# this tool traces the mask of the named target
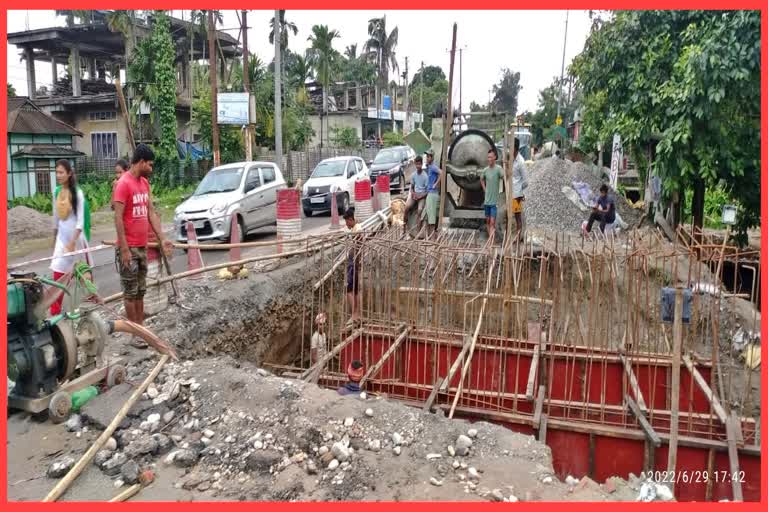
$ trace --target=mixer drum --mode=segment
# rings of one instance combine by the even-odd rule
[[[452,143],[448,152],[448,171],[458,186],[469,192],[481,191],[480,176],[480,171],[488,165],[487,155],[490,149],[497,150],[490,136],[481,130],[470,129],[461,133]],[[497,160],[498,165],[503,164]],[[502,155],[497,155],[497,159]]]

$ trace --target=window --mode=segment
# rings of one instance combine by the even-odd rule
[[[117,132],[95,132],[91,133],[92,151],[93,157],[99,159],[112,159],[117,158],[118,153],[117,140]]]
[[[51,194],[51,169],[49,160],[34,160],[34,161],[36,191],[40,194]]]
[[[267,184],[275,181],[276,177],[275,176],[275,172],[274,168],[270,167],[265,167],[261,169],[262,173],[262,176],[264,184]]]
[[[348,160],[347,163],[347,169],[348,177],[350,177],[354,176],[357,172],[356,166],[353,164],[353,160]]]
[[[363,163],[361,160],[357,160],[356,158],[355,163],[357,170],[357,172],[361,172],[363,168]]]
[[[96,111],[94,112],[89,112],[88,117],[90,121],[107,121],[116,119],[116,111]]]
[[[257,168],[250,169],[246,178],[245,191],[250,191],[261,186],[261,181],[259,175],[259,169]]]

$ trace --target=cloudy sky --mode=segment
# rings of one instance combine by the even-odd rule
[[[499,80],[503,66],[520,72],[522,88],[518,111],[535,110],[537,105],[537,93],[560,74],[566,11],[306,11],[288,10],[285,17],[297,25],[298,35],[288,40],[291,51],[302,52],[307,48],[307,40],[313,24],[324,24],[340,32],[341,37],[335,40],[335,47],[342,52],[346,46],[357,43],[359,52],[367,38],[367,20],[386,14],[388,31],[398,26],[399,38],[396,52],[400,68],[404,68],[406,55],[411,78],[423,60],[425,65],[440,65],[448,76],[452,23],[458,22],[457,48],[462,48],[462,104],[466,111],[471,101],[486,104],[491,86]],[[270,61],[275,52],[268,42],[269,22],[275,11],[249,10],[249,46],[263,61]],[[65,24],[64,19],[55,16],[53,11],[8,11],[8,33]],[[586,11],[569,11],[565,65],[581,51],[589,31],[590,22]],[[19,49],[8,44],[8,79],[20,94],[27,94],[25,64],[19,59]],[[50,63],[39,63],[36,67],[37,86],[51,84]],[[224,11],[224,27],[235,38],[238,34],[238,21],[234,11]],[[458,86],[454,93],[454,104],[459,101]],[[455,71],[458,82],[459,63],[457,54]],[[174,16],[181,17],[182,11],[173,11]]]

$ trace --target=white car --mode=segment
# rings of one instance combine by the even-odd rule
[[[191,196],[175,209],[174,226],[177,240],[184,243],[187,239],[186,228],[187,222],[193,223],[198,241],[207,241],[219,239],[228,241],[230,237],[231,217],[235,216],[240,227],[240,241],[243,241],[247,233],[258,228],[276,224],[276,206],[277,190],[284,189],[287,185],[279,168],[272,162],[239,162],[214,168],[209,171]]]
[[[344,156],[326,159],[318,163],[303,187],[302,194],[302,206],[305,216],[310,217],[315,211],[331,211],[331,189],[336,190],[337,207],[341,215],[354,201],[354,192],[355,182],[365,179],[370,179],[370,171],[362,158],[354,156]]]

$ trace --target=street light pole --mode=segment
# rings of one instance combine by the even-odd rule
[[[558,92],[557,113],[557,117],[560,117],[561,109],[562,89],[564,73],[564,66],[566,47],[567,36],[568,20],[569,11],[566,11],[566,15],[565,28],[563,50],[561,69],[560,81],[558,85]]]

